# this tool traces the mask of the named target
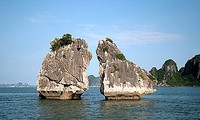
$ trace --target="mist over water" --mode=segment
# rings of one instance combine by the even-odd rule
[[[104,100],[104,96],[101,95],[98,87],[92,87],[82,95],[82,100],[52,100],[42,99],[38,98],[36,88],[0,88],[0,118],[3,119],[200,119],[200,87],[156,87],[157,91],[155,94],[145,95],[141,100],[137,101],[133,101],[129,100],[123,101],[122,100],[118,101],[108,101]]]

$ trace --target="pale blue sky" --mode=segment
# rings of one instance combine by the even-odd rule
[[[88,69],[88,74],[98,75],[98,70],[99,64],[96,58],[96,48],[99,40],[109,36],[114,41],[127,58],[137,64],[141,67],[148,71],[154,66],[160,68],[166,59],[172,59],[176,62],[179,68],[183,66],[187,60],[200,53],[200,0],[98,0],[30,0],[0,0],[0,69],[0,83],[14,83],[21,82],[31,84],[36,84],[37,76],[46,53],[50,51],[50,47],[49,42],[56,37],[59,37],[66,33],[69,33],[76,37],[85,39],[89,45],[89,49],[92,53],[93,57],[90,65]]]

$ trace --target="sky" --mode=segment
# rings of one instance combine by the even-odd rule
[[[73,37],[85,39],[93,56],[87,71],[88,76],[92,74],[98,77],[99,71],[99,63],[96,57],[96,49],[99,41],[107,37],[111,38],[126,57],[126,58],[148,71],[153,67],[161,68],[164,62],[168,59],[173,59],[177,64],[178,68],[183,67],[189,58],[190,59],[200,53],[200,0],[0,0],[0,80],[0,84],[21,82],[36,85],[37,77],[41,67],[43,59],[48,52],[50,52],[50,41],[56,37],[60,37],[66,33],[72,34]]]

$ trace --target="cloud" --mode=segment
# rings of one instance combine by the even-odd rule
[[[84,32],[84,36],[95,39],[97,41],[106,37],[110,37],[112,39],[117,43],[121,45],[135,45],[142,44],[157,43],[161,42],[174,41],[186,39],[186,37],[180,34],[175,33],[171,33],[161,32],[149,29],[145,30],[146,29],[134,30],[120,30],[118,26],[113,25],[109,27],[105,27],[96,25],[88,24],[84,24],[79,27],[82,27],[82,30],[86,30]]]
[[[139,44],[141,44],[156,43],[161,42],[172,41],[181,40],[185,39],[185,36],[179,34],[171,33],[167,33],[155,31],[143,31],[133,30],[131,31],[124,31],[116,33],[113,33],[112,36],[117,42],[128,45]]]
[[[55,22],[59,22],[58,18],[57,18],[53,15],[49,13],[40,13],[42,14],[37,14],[33,16],[32,15],[29,19],[30,22],[35,23],[44,23]]]
[[[89,31],[99,27],[96,26],[98,25],[90,24],[78,24],[77,26],[82,28],[84,31]]]

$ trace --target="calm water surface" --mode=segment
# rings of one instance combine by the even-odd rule
[[[146,95],[139,101],[105,101],[103,96],[99,92],[99,87],[93,87],[82,95],[82,100],[45,100],[37,98],[37,93],[36,88],[0,88],[0,119],[48,119],[55,119],[53,120],[62,119],[89,119],[87,120],[96,119],[139,119],[143,120],[150,119],[154,120],[168,119],[172,120],[175,119],[200,119],[200,87],[157,87],[157,92],[154,94]]]

